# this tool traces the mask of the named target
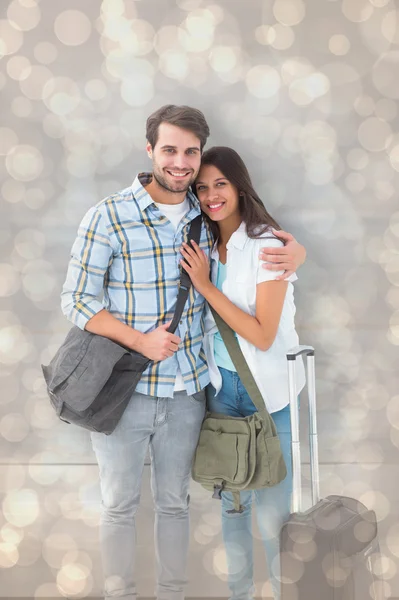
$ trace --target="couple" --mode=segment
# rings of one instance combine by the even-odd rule
[[[296,280],[295,270],[305,259],[305,249],[288,234],[280,231],[253,188],[245,164],[233,149],[218,147],[202,152],[210,132],[202,112],[191,107],[166,105],[147,118],[147,152],[152,162],[152,173],[139,173],[131,186],[106,198],[88,211],[82,221],[73,248],[62,296],[62,311],[75,325],[136,350],[154,361],[144,373],[116,430],[110,435],[92,433],[92,442],[99,467],[103,509],[101,524],[101,545],[105,582],[105,598],[136,599],[134,564],[137,549],[135,537],[135,515],[139,506],[142,475],[147,449],[151,458],[151,485],[155,508],[155,536],[158,600],[183,600],[189,542],[189,489],[191,466],[207,404],[210,411],[245,417],[256,410],[239,378],[204,300],[236,331],[240,346],[275,422],[289,474],[278,486],[254,492],[258,521],[266,552],[274,594],[278,599],[278,531],[289,514],[291,489],[290,424],[284,351],[298,343],[294,325],[294,307],[291,281]],[[232,501],[228,492],[222,495],[223,536],[228,560],[231,599],[236,600],[253,598],[251,515],[252,493],[241,493],[244,513],[228,514]],[[167,331],[175,306],[181,267],[189,273],[193,286],[175,335]],[[204,216],[199,247],[185,244],[190,223],[202,211]]]

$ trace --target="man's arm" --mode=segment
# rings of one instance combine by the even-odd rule
[[[165,324],[146,334],[136,330],[118,320],[106,310],[98,299],[104,285],[104,277],[113,260],[113,251],[107,230],[100,212],[95,207],[90,209],[83,219],[78,231],[78,235],[73,245],[66,280],[64,284],[61,296],[61,304],[63,312],[67,318],[80,328],[108,338],[127,347],[140,352],[152,360],[162,360],[172,355],[178,348],[181,339],[165,330],[169,324]]]
[[[79,227],[77,236],[71,250],[71,255],[66,278],[61,295],[61,307],[64,314],[67,318],[81,329],[85,329],[87,322],[104,308],[102,303],[97,299],[103,290],[104,277],[113,260],[113,250],[107,230],[102,216],[97,208],[93,207],[85,215]]]
[[[172,356],[177,350],[181,340],[179,337],[166,331],[171,322],[162,325],[158,327],[150,333],[142,333],[121,322],[108,312],[107,310],[103,309],[88,321],[85,328],[89,332],[106,337],[122,345],[138,352],[155,361],[159,361]]]
[[[276,271],[284,270],[283,274],[276,277],[276,280],[285,280],[296,271],[298,267],[304,263],[306,258],[306,249],[300,244],[299,244],[291,234],[281,230],[277,230],[273,229],[273,233],[284,242],[284,246],[280,247],[267,247],[265,241],[265,246],[261,248],[260,255],[260,261],[266,261],[261,267],[269,270]]]

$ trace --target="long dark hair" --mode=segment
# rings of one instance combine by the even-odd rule
[[[208,165],[215,166],[231,184],[235,186],[239,194],[239,208],[242,218],[246,225],[248,238],[258,238],[271,227],[280,230],[280,226],[267,211],[262,201],[253,187],[249,173],[245,164],[237,152],[229,147],[221,146],[216,146],[209,149],[202,154],[201,166]],[[219,227],[217,223],[204,214],[204,216],[209,226],[215,241],[219,238]],[[194,191],[196,191],[196,186],[194,183]]]

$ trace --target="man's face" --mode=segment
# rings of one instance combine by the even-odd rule
[[[200,141],[196,135],[190,131],[181,128],[167,123],[161,123],[158,130],[158,139],[153,149],[149,143],[147,145],[147,152],[153,163],[153,175],[158,184],[166,190],[172,193],[181,193],[187,191],[190,186],[194,181],[199,171],[201,159]]]

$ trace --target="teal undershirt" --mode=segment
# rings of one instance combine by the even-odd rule
[[[216,365],[218,366],[234,372],[236,371],[222,338],[218,331],[217,333],[214,334],[214,354]],[[217,274],[216,287],[222,292],[222,285],[226,278],[227,266],[218,261],[218,270]]]

